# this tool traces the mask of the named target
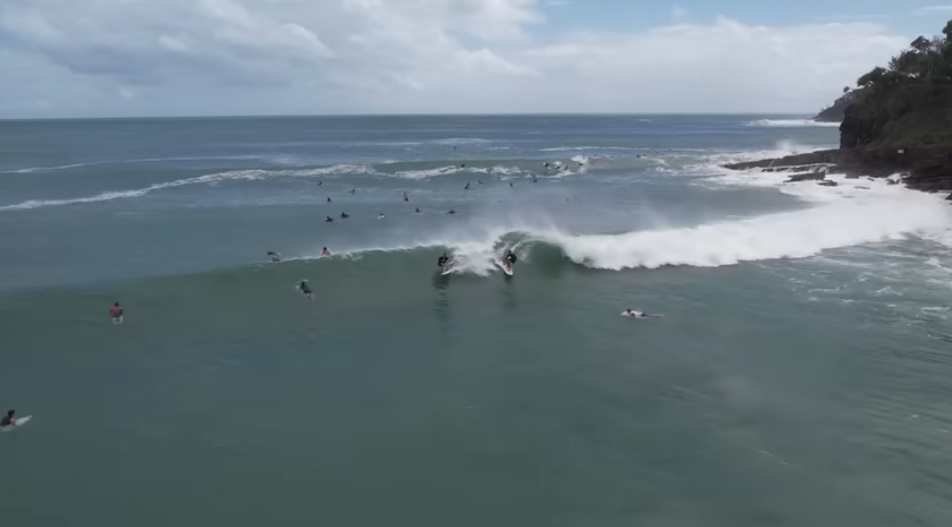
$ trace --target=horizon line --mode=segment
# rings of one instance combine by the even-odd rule
[[[182,115],[161,116],[155,115],[124,116],[40,117],[0,117],[0,122],[31,121],[71,121],[94,120],[143,120],[238,119],[297,118],[301,119],[314,118],[369,118],[412,117],[599,117],[650,116],[660,117],[693,116],[740,116],[747,117],[770,116],[798,117],[812,115],[807,113],[763,112],[540,112],[488,113],[465,113],[457,112],[435,113],[339,113],[311,114],[260,114]]]

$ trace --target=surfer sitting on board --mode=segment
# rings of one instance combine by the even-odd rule
[[[109,315],[112,319],[114,323],[121,323],[124,313],[123,309],[117,301],[109,310]]]
[[[298,287],[303,294],[308,298],[313,300],[313,293],[308,284],[307,280],[303,280],[299,283]]]
[[[9,410],[6,415],[0,421],[0,427],[12,426],[16,426],[16,420],[14,415],[16,410]]]
[[[326,248],[328,247],[323,247],[323,249],[320,255],[326,257],[331,255],[330,251]]]
[[[281,255],[277,252],[273,251],[269,251],[268,250],[267,255],[271,257],[271,261],[274,263],[277,263],[281,261]]]
[[[516,255],[511,250],[507,250],[507,254],[504,258],[503,262],[507,269],[511,270],[514,263],[516,263],[517,259]]]
[[[649,314],[632,309],[628,309],[622,314],[625,316],[637,318],[661,318],[661,315]]]

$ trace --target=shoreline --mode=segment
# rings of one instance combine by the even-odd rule
[[[824,184],[827,174],[844,174],[850,179],[863,177],[882,178],[899,175],[901,183],[912,189],[930,193],[951,192],[946,199],[952,201],[952,153],[937,146],[901,148],[873,148],[867,147],[830,149],[761,160],[720,165],[724,168],[739,171],[759,169],[763,172],[790,172],[792,177],[786,182],[815,181]]]

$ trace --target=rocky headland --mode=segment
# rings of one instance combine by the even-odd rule
[[[914,189],[930,192],[952,191],[952,21],[948,21],[941,36],[932,38],[920,37],[911,43],[910,48],[891,60],[887,68],[878,67],[859,78],[856,88],[848,90],[835,104],[817,116],[818,120],[831,120],[839,117],[838,112],[842,111],[839,148],[758,161],[724,165],[728,169],[792,172],[787,182],[814,181],[833,186],[826,178],[827,173],[844,174],[848,177],[880,178],[898,175],[900,179],[890,179]]]

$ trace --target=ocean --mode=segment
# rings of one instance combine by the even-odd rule
[[[952,209],[941,198],[878,181],[831,176],[839,187],[783,183],[786,173],[730,172],[719,165],[836,146],[838,130],[791,116],[430,116],[0,121],[0,235],[7,252],[0,262],[0,407],[34,417],[24,428],[0,435],[0,509],[8,525],[165,526],[169,525],[500,526],[936,526],[952,524]],[[520,257],[510,279],[495,264],[508,247]],[[441,277],[435,261],[445,251],[456,259],[455,273]],[[650,321],[619,316],[627,308],[665,315]],[[125,308],[124,324],[111,324],[107,311],[117,301]],[[295,289],[302,279],[315,291],[311,302]],[[271,263],[267,251],[279,251],[284,261]]]

